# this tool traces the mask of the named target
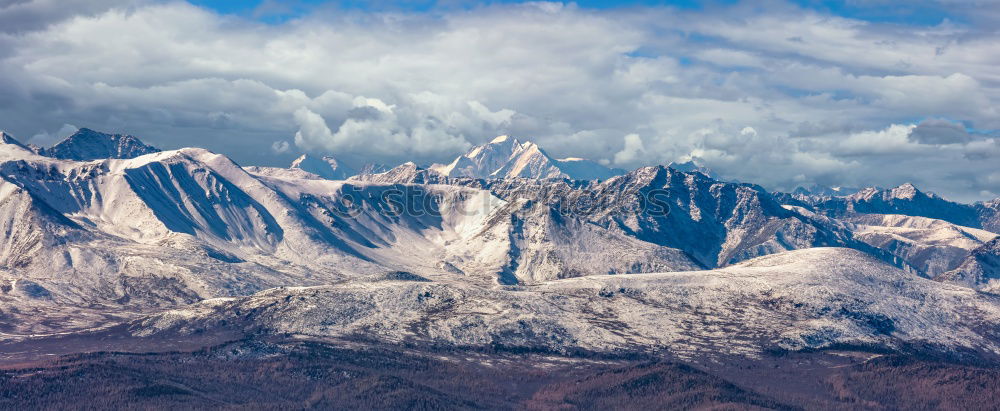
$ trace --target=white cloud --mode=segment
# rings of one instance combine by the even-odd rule
[[[636,134],[629,134],[624,137],[624,145],[623,149],[614,155],[614,163],[618,165],[624,165],[632,163],[639,159],[645,150],[643,142],[640,136]]]
[[[182,2],[111,1],[88,4],[33,0],[0,9],[0,26],[28,14],[35,16],[0,36],[0,125],[12,132],[50,143],[63,123],[138,135],[165,149],[195,144],[232,155],[243,164],[284,165],[293,142],[297,149],[390,163],[413,159],[424,163],[445,161],[474,144],[508,133],[538,142],[553,155],[608,159],[618,166],[630,167],[694,157],[725,176],[783,189],[814,182],[833,185],[893,185],[907,180],[960,199],[980,198],[982,192],[1000,192],[1000,182],[986,178],[997,151],[995,138],[957,131],[925,119],[945,119],[971,129],[1000,129],[1000,35],[983,22],[916,28],[833,17],[780,2],[682,11],[668,8],[638,8],[599,12],[559,3],[507,4],[412,14],[321,11],[280,24],[265,24],[233,16],[221,16]],[[907,176],[908,166],[921,171]]]
[[[329,128],[323,118],[319,115],[305,107],[303,107],[295,111],[294,116],[295,120],[299,126],[299,130],[295,133],[294,140],[296,145],[307,150],[312,150],[320,148],[326,148],[331,150],[336,150],[339,145],[343,145],[342,141],[336,141],[334,134]]]

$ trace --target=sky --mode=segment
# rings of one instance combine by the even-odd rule
[[[50,145],[81,127],[132,134],[164,150],[196,145],[228,155],[243,165],[285,166],[300,154],[332,155],[348,163],[444,162],[503,133],[537,143],[555,157],[584,157],[626,169],[693,159],[727,179],[758,183],[771,190],[791,190],[798,186],[890,187],[908,182],[953,200],[971,202],[1000,196],[1000,0],[828,1],[613,1],[543,2],[439,0],[326,1],[0,0],[0,127],[28,143]]]

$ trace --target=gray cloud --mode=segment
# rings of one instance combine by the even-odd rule
[[[928,119],[921,122],[910,132],[909,137],[913,141],[924,144],[948,144],[965,143],[969,142],[972,138],[963,125],[942,119]]]
[[[276,141],[272,143],[271,148],[276,154],[280,154],[285,153],[289,151],[291,146],[289,142],[284,140],[279,140],[281,141]]]
[[[91,16],[105,11],[113,7],[129,6],[139,2],[134,0],[0,0],[0,32],[11,33],[18,33],[45,28],[49,25],[77,16]]]
[[[0,31],[0,127],[21,136],[53,136],[66,124],[135,134],[164,149],[196,145],[231,155],[243,164],[283,165],[303,151],[392,164],[403,161],[440,162],[502,133],[536,141],[556,156],[588,157],[628,167],[696,158],[725,177],[757,182],[773,189],[791,189],[800,184],[888,186],[908,181],[957,199],[970,200],[1000,191],[995,166],[983,160],[995,147],[982,138],[964,138],[953,123],[914,119],[950,118],[974,129],[1000,129],[999,34],[978,23],[917,27],[870,23],[821,14],[778,2],[687,11],[659,8],[596,11],[555,3],[446,8],[433,13],[369,13],[328,8],[279,24],[266,24],[235,16],[223,16],[180,2],[101,2],[57,11],[50,0],[0,3],[0,21],[30,9],[36,14],[14,34]]]

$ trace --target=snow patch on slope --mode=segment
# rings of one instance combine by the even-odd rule
[[[971,251],[996,238],[997,234],[988,231],[956,225],[943,220],[912,216],[885,214],[866,214],[844,219],[850,223],[857,238],[875,247],[886,250],[903,259],[908,265],[917,269],[922,275],[932,278],[956,268],[970,255]]]
[[[910,350],[975,351],[996,355],[1000,349],[990,328],[1000,323],[1000,310],[993,299],[969,289],[921,279],[874,260],[852,249],[816,248],[766,256],[720,270],[636,275],[592,276],[547,282],[538,286],[513,289],[489,289],[453,283],[396,281],[354,282],[313,288],[277,289],[211,306],[200,305],[131,322],[132,334],[152,337],[164,332],[193,332],[224,320],[247,333],[287,333],[323,338],[367,338],[395,343],[426,344],[559,352],[665,352],[681,358],[718,355],[757,357],[774,350],[802,350],[849,346],[906,351]]]

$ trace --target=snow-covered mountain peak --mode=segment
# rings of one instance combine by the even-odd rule
[[[131,135],[113,134],[104,133],[81,127],[77,132],[50,148],[40,150],[40,154],[55,158],[82,161],[113,158],[118,159],[134,158],[142,155],[161,151],[153,147],[145,144],[137,138]]]
[[[859,190],[855,193],[846,197],[847,199],[857,201],[870,201],[876,198],[880,198],[885,201],[898,200],[913,200],[921,197],[934,198],[938,197],[932,193],[926,193],[917,189],[912,183],[905,183],[893,188],[887,189],[883,189],[876,187],[869,187]]]
[[[663,179],[669,172],[669,168],[659,165],[656,166],[645,166],[639,168],[619,177],[621,179],[630,179],[643,182],[643,183],[647,184],[653,181]]]
[[[490,144],[496,144],[503,143],[508,141],[512,141],[516,144],[518,144],[517,140],[508,135],[501,135],[494,138],[494,139],[490,141]]]
[[[11,144],[20,145],[22,144],[18,141],[12,136],[6,132],[4,131],[0,131],[0,143],[7,144]]]
[[[548,156],[536,143],[529,141],[522,143],[517,144],[518,140],[514,140],[516,149],[515,148],[515,152],[519,150],[520,152],[529,153],[536,153]]]
[[[242,168],[226,156],[201,148],[191,147],[181,148],[181,149],[153,152],[130,158],[110,158],[105,161],[108,165],[108,169],[114,171],[144,167],[154,163],[172,164],[180,162],[191,161],[224,165],[226,168],[243,170]]]
[[[710,184],[723,183],[714,177],[701,171],[687,171],[678,169],[670,166],[657,165],[642,167],[631,172],[625,174],[620,178],[628,178],[643,184],[651,184],[655,182],[664,182],[677,176],[684,181],[686,186],[692,186],[701,183]]]
[[[612,170],[593,161],[578,158],[556,159],[550,156],[536,143],[528,141],[522,142],[508,135],[504,135],[495,138],[488,143],[475,147],[446,165],[440,164],[432,166],[432,170],[449,177],[463,177],[489,179],[511,178],[562,179],[566,178],[580,180],[606,179],[616,175],[622,174],[622,170]]]
[[[855,201],[859,200],[868,201],[875,197],[883,191],[876,187],[867,187],[859,190],[855,193],[846,197],[850,200]]]
[[[435,183],[441,180],[444,176],[432,169],[421,167],[414,162],[409,161],[391,169],[378,173],[362,173],[350,178],[351,181],[362,181],[383,184],[406,184],[415,183],[420,184]]]
[[[868,187],[848,196],[819,196],[815,198],[797,197],[798,200],[804,201],[828,216],[838,218],[863,214],[895,214],[925,217],[947,221],[954,224],[974,228],[983,228],[994,232],[999,231],[997,223],[1000,219],[996,210],[983,203],[971,205],[952,202],[932,193],[921,191],[912,184],[907,183],[896,187],[887,189]]]
[[[32,150],[13,137],[13,136],[4,131],[0,131],[0,144],[9,145],[15,146],[23,150],[32,151]]]
[[[351,332],[355,329],[330,327],[328,313],[355,313],[376,299],[385,311],[365,311],[365,319],[403,318],[391,332],[409,336],[409,312],[440,319],[427,335],[470,346],[488,341],[477,336],[496,335],[499,342],[511,342],[510,335],[550,335],[552,319],[571,328],[565,340],[533,339],[524,348],[560,347],[567,341],[584,341],[583,350],[611,350],[633,346],[618,326],[655,348],[707,339],[704,313],[720,313],[711,324],[749,323],[756,328],[734,336],[753,342],[768,334],[767,346],[818,348],[833,344],[930,340],[958,329],[971,345],[994,341],[976,334],[979,324],[950,322],[951,311],[963,313],[996,308],[986,295],[921,278],[881,263],[888,262],[957,284],[1000,293],[999,243],[993,234],[972,228],[986,206],[961,206],[920,192],[911,185],[865,191],[870,201],[834,197],[810,210],[781,206],[773,195],[755,185],[716,181],[701,171],[652,166],[601,181],[531,180],[609,170],[587,159],[553,159],[538,144],[500,137],[457,159],[455,164],[486,174],[488,179],[449,178],[411,162],[377,174],[363,173],[346,181],[325,181],[305,169],[337,171],[342,164],[330,157],[302,156],[282,173],[247,170],[221,154],[197,148],[152,152],[132,158],[77,161],[43,157],[22,149],[4,134],[0,146],[0,226],[0,280],[31,280],[51,294],[51,302],[34,302],[45,310],[13,312],[12,325],[40,311],[128,303],[141,308],[169,308],[210,297],[250,295],[268,287],[332,285],[330,299],[297,299],[300,288],[284,288],[239,300],[241,313],[259,302],[287,314],[279,325],[308,328],[269,328],[291,332]],[[427,305],[455,291],[455,307]],[[13,306],[33,299],[3,294]],[[665,329],[663,319],[689,318]],[[497,283],[521,285],[517,291],[494,287]],[[231,311],[219,311],[220,318],[232,325]],[[591,338],[595,324],[611,327]],[[497,310],[479,310],[478,303],[496,304]],[[747,301],[757,316],[746,321]],[[400,309],[397,303],[418,304],[414,310]],[[904,215],[926,215],[953,223]],[[33,327],[55,327],[36,319]],[[361,321],[358,330],[376,330]],[[811,248],[760,259],[756,257]]]
[[[912,199],[921,193],[913,184],[909,183],[905,183],[890,190],[890,194],[892,198],[903,199]]]
[[[491,167],[509,158],[519,151],[524,150],[524,145],[518,140],[505,135],[496,138],[486,144],[475,147],[463,156],[475,163],[487,167]]]

